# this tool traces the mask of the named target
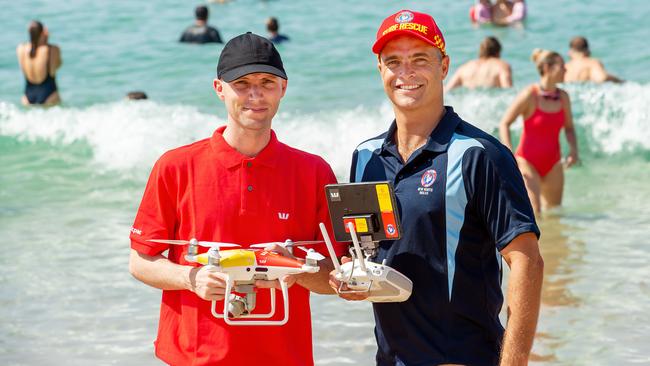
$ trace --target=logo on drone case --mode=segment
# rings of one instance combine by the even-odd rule
[[[386,227],[387,232],[391,235],[393,235],[394,234],[396,230],[394,225],[390,224],[389,223]]]
[[[437,173],[435,170],[431,169],[429,170],[428,170],[422,175],[421,179],[421,183],[422,187],[428,188],[429,187],[434,183],[437,177]]]
[[[395,22],[400,23],[407,23],[414,19],[414,14],[408,11],[404,11],[396,15],[395,20]]]
[[[339,202],[341,201],[340,194],[338,189],[332,189],[329,191],[330,201],[335,202]]]

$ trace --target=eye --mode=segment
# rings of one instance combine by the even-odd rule
[[[394,59],[393,59],[386,61],[385,64],[388,68],[392,69],[399,66],[399,61]]]
[[[234,87],[238,89],[242,89],[247,87],[248,86],[248,82],[243,80],[239,80],[234,83]]]
[[[423,57],[416,57],[413,62],[417,65],[425,65],[429,63],[429,60],[427,58]]]

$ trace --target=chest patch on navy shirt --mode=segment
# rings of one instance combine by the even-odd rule
[[[433,190],[432,186],[436,180],[437,176],[437,172],[433,169],[429,169],[422,174],[421,178],[420,187],[418,187],[418,193],[421,195],[429,195]]]

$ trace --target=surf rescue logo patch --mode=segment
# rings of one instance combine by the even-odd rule
[[[429,170],[428,170],[422,175],[421,179],[421,183],[422,187],[428,188],[429,187],[434,183],[437,177],[437,173],[435,170],[431,169]]]
[[[423,173],[423,174],[421,178],[421,187],[418,187],[418,191],[420,195],[427,195],[434,190],[432,189],[434,188],[430,188],[434,183],[437,177],[437,173],[434,169],[430,169]]]
[[[395,20],[396,23],[401,23],[399,24],[406,23],[407,23],[413,20],[414,18],[414,14],[408,11],[404,11],[396,15]]]

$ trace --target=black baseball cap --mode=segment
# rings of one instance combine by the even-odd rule
[[[227,42],[222,51],[218,62],[217,71],[217,77],[226,82],[230,82],[248,74],[261,72],[275,75],[286,80],[287,76],[284,69],[282,60],[279,53],[271,41],[265,38],[250,32],[234,37],[234,38]]]

